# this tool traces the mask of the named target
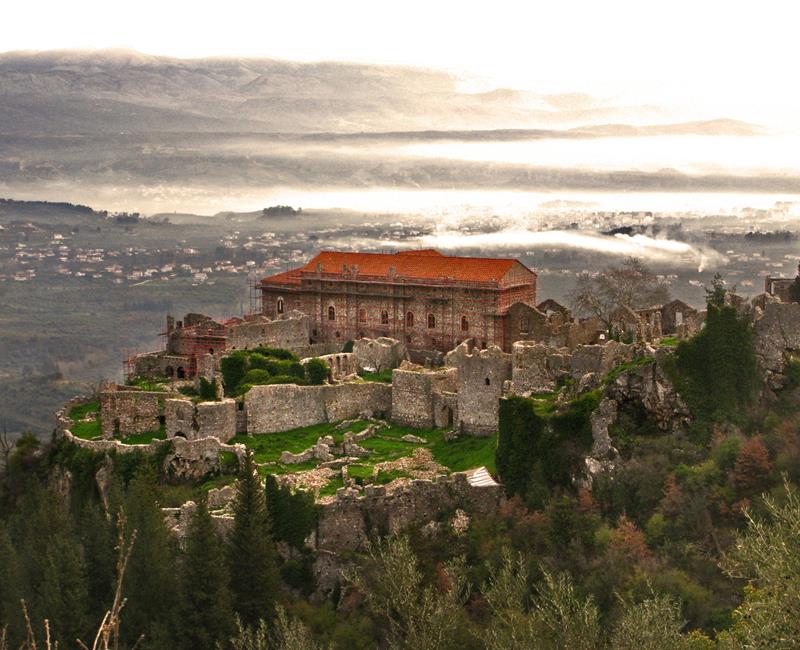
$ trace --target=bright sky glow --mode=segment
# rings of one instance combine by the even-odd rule
[[[723,115],[774,125],[794,125],[800,106],[800,92],[795,81],[797,4],[785,1],[687,0],[659,3],[630,0],[536,2],[497,0],[493,2],[409,0],[399,3],[348,0],[283,2],[231,0],[140,0],[133,2],[98,0],[31,0],[3,3],[1,50],[127,47],[151,54],[187,57],[232,55],[273,57],[301,61],[334,60],[418,65],[454,71],[476,88],[511,86],[551,92],[581,91],[638,102],[650,101],[663,105],[692,107],[701,116]]]

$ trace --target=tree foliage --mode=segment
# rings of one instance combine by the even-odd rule
[[[752,326],[746,316],[739,316],[733,306],[717,306],[710,302],[708,306],[706,327],[691,339],[679,342],[675,354],[675,370],[672,374],[680,393],[687,401],[694,416],[706,421],[735,420],[744,408],[752,404],[756,394],[758,371]]]
[[[188,649],[197,648],[211,648],[217,640],[229,637],[234,632],[234,617],[228,574],[223,547],[208,509],[206,498],[201,498],[192,517],[185,543],[185,552],[182,564],[182,586],[184,595],[181,620],[182,645]]]
[[[234,523],[228,541],[228,562],[235,610],[245,625],[254,625],[261,619],[271,620],[274,614],[274,607],[280,584],[277,563],[276,550],[272,539],[265,495],[261,487],[252,454],[246,454],[241,464],[234,504]]]
[[[669,288],[637,258],[630,257],[619,266],[609,266],[595,275],[586,273],[579,276],[571,295],[571,300],[576,310],[583,314],[596,316],[610,329],[612,313],[620,307],[628,307],[634,309],[640,309],[662,304],[669,301]]]
[[[747,580],[743,603],[734,611],[734,625],[721,641],[722,648],[794,648],[800,638],[800,493],[786,481],[782,501],[765,496],[766,517],[761,519],[748,515],[746,531],[738,538],[733,550],[721,563],[729,576]]]
[[[321,385],[326,382],[330,374],[330,369],[327,363],[318,357],[314,357],[306,363],[306,371],[309,385]]]

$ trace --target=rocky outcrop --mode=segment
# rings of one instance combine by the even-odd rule
[[[620,374],[608,387],[607,396],[620,403],[631,401],[640,402],[659,428],[664,431],[675,431],[689,423],[691,414],[685,402],[676,391],[671,381],[663,369],[659,354],[654,362],[632,368]]]
[[[783,372],[787,353],[800,351],[800,303],[790,303],[770,302],[765,305],[763,313],[757,314],[754,325],[755,337],[755,351],[769,387],[775,390],[782,389],[786,382],[786,378]]]

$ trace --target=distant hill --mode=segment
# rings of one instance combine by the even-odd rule
[[[346,132],[436,129],[537,128],[542,125],[569,125],[635,118],[659,118],[658,108],[596,105],[581,94],[581,100],[560,101],[553,97],[503,88],[484,93],[468,93],[457,90],[457,80],[448,73],[409,67],[340,63],[300,63],[263,59],[212,58],[191,60],[152,56],[124,50],[83,51],[13,52],[0,55],[0,134],[49,134],[177,131]]]

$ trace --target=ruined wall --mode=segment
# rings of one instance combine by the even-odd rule
[[[100,393],[101,419],[102,433],[105,438],[119,437],[150,432],[159,430],[162,422],[161,418],[164,414],[164,402],[166,394],[162,392],[141,391],[131,388],[114,386]]]
[[[400,369],[395,369],[392,374],[392,421],[398,425],[426,429],[436,427],[437,411],[434,402],[435,395],[445,392],[454,393],[457,389],[457,370],[453,368],[446,370],[433,371],[409,364],[403,364]],[[444,402],[439,401],[439,409],[447,408]],[[443,418],[439,415],[439,422]]]
[[[420,479],[401,482],[393,486],[367,486],[363,496],[345,488],[341,489],[335,498],[321,504],[316,537],[317,550],[337,553],[363,550],[367,542],[380,536],[399,534],[413,526],[435,521],[458,508],[475,515],[486,515],[496,511],[502,497],[502,489],[498,484],[482,487],[470,485],[466,473],[455,473],[449,478],[442,477],[435,481]]]
[[[317,357],[329,365],[331,379],[335,381],[340,381],[346,377],[356,374],[357,370],[353,353],[348,353],[338,352],[340,353],[328,354]],[[305,365],[312,357],[301,359],[301,363]]]
[[[472,435],[490,435],[496,431],[499,415],[499,401],[503,394],[504,382],[511,379],[511,355],[505,353],[494,345],[486,350],[478,350],[465,341],[445,357],[447,365],[458,369],[458,408],[456,428],[464,433]]]
[[[376,339],[366,338],[359,339],[354,342],[353,351],[354,363],[358,369],[377,372],[397,368],[403,360],[408,359],[408,352],[405,344],[396,339],[385,337],[380,337]]]
[[[559,378],[568,374],[570,366],[571,356],[566,349],[556,350],[543,343],[538,343],[531,341],[519,341],[513,344],[512,353],[512,373],[513,391],[518,394],[525,394],[547,392],[555,390],[556,382]]]
[[[631,344],[624,344],[612,340],[602,345],[589,345],[577,346],[573,351],[571,359],[571,374],[574,379],[579,380],[590,373],[600,376],[606,374],[615,367],[623,363],[631,361],[635,355],[635,346]]]
[[[778,389],[785,385],[787,379],[783,374],[785,358],[788,353],[800,351],[800,303],[785,303],[773,302],[765,305],[763,312],[756,315],[754,326],[755,338],[755,349],[759,362],[767,377],[767,381],[771,388]]]
[[[179,375],[178,369],[182,368],[185,370],[191,367],[192,361],[189,356],[172,355],[165,352],[152,352],[136,355],[134,358],[133,371],[133,376],[138,377],[156,379],[165,377],[175,377]]]
[[[353,382],[326,386],[299,386],[292,384],[255,386],[246,393],[244,399],[247,421],[248,433],[265,433],[283,431],[316,424],[363,417],[387,416],[391,411],[392,389],[391,385],[375,382]]]
[[[237,421],[237,405],[233,399],[225,399],[215,402],[203,402],[196,404],[187,399],[167,399],[165,405],[166,434],[168,438],[182,437],[188,440],[195,440],[208,437],[214,437],[224,443],[236,435]]]
[[[236,323],[226,328],[228,350],[247,349],[262,346],[281,348],[294,351],[304,348],[309,345],[309,318],[300,312],[293,312],[271,320],[262,317],[255,320]]]
[[[88,440],[75,437],[69,429],[72,423],[69,414],[71,408],[76,405],[88,402],[89,398],[76,398],[66,403],[56,414],[56,435],[77,446],[98,453],[112,453],[120,455],[135,453],[152,454],[164,446],[169,446],[169,451],[166,455],[163,466],[166,475],[175,480],[199,480],[220,470],[220,452],[231,452],[241,459],[246,451],[243,444],[228,445],[221,442],[215,437],[187,440],[176,438],[165,440],[154,440],[146,444],[128,444],[116,439]]]

